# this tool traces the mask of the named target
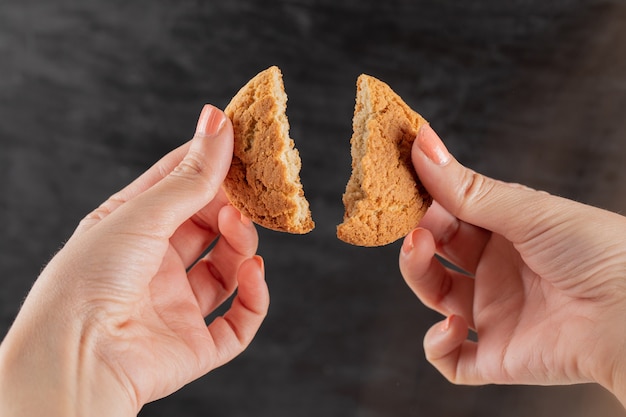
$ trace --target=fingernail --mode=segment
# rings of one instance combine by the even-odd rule
[[[420,150],[433,162],[438,165],[444,165],[450,161],[450,155],[447,149],[435,131],[434,131],[427,122],[420,129],[415,140]]]
[[[254,255],[252,259],[255,261],[263,274],[264,275],[265,270],[264,266],[264,262],[263,258],[259,255]]]
[[[240,220],[243,225],[247,227],[251,225],[252,223],[252,221],[246,216],[242,213],[240,211]]]
[[[196,131],[196,135],[209,136],[213,136],[219,133],[226,121],[226,115],[219,109],[211,105],[207,104],[203,108],[198,121]]]
[[[454,316],[455,315],[449,315],[451,316],[447,317],[442,326],[442,330],[443,332],[447,332],[450,328],[451,324],[451,321]]]
[[[408,254],[413,250],[414,246],[414,241],[413,237],[414,237],[415,230],[413,230],[406,236],[401,249],[403,253],[403,254],[407,255]]]

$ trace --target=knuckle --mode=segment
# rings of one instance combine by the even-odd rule
[[[113,194],[109,199],[104,202],[97,208],[90,213],[83,219],[81,223],[85,223],[98,222],[102,220],[112,213],[118,207],[125,203],[125,200],[118,194]]]
[[[209,162],[205,160],[202,156],[196,153],[190,152],[174,169],[170,174],[170,177],[176,181],[181,181],[188,184],[188,186],[196,189],[205,191],[210,194],[214,193],[218,187],[217,180],[214,175],[210,175],[212,171]]]
[[[180,164],[176,166],[172,172],[172,175],[177,176],[192,177],[197,176],[201,176],[206,170],[206,162],[198,155],[190,151],[186,156],[180,163]]]
[[[484,201],[486,197],[490,194],[494,187],[494,181],[474,171],[468,170],[464,176],[458,191],[458,196],[457,200],[458,204],[457,209],[457,217],[468,210],[472,206],[477,205]]]
[[[172,170],[171,165],[169,168],[161,164],[158,164],[157,167],[157,171],[159,179],[162,179],[169,175]]]

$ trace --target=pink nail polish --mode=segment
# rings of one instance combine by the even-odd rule
[[[226,121],[226,115],[219,109],[211,105],[207,104],[203,108],[198,121],[196,131],[196,135],[213,136],[219,133]]]
[[[406,255],[410,253],[413,250],[414,246],[413,235],[414,237],[415,230],[412,230],[406,237],[401,248],[402,252]]]
[[[252,223],[252,221],[242,213],[240,211],[240,220],[243,225],[247,227],[251,225]]]
[[[444,165],[450,161],[450,155],[447,149],[439,137],[431,127],[429,124],[425,124],[419,129],[416,139],[417,144],[420,150],[433,162],[438,165]]]
[[[253,258],[254,260],[257,264],[262,272],[264,273],[265,269],[264,266],[264,262],[263,258],[259,255],[254,255]]]

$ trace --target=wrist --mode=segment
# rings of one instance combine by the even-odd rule
[[[595,355],[596,372],[591,372],[591,380],[596,382],[613,394],[626,409],[626,340],[619,329],[607,336],[607,340],[612,340],[615,342],[610,344],[612,349],[607,347],[605,351],[600,351],[600,353]],[[620,343],[621,339],[625,339]]]
[[[72,315],[58,314],[59,308],[49,309],[41,305],[32,305],[27,298],[22,310],[0,346],[0,415],[10,415],[16,417],[38,415],[71,417],[72,416],[135,416],[138,410],[121,384],[116,381],[109,369],[100,362],[93,352],[92,345],[93,341],[89,334],[85,334],[84,327]],[[53,314],[38,314],[44,311],[55,311]]]
[[[622,353],[620,359],[617,364],[613,376],[613,386],[611,390],[613,393],[626,409],[626,346]]]

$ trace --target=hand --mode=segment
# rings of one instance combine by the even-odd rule
[[[568,384],[595,381],[612,390],[626,406],[626,230],[626,219],[619,215],[516,185],[493,180],[463,167],[450,155],[433,130],[428,125],[419,132],[413,148],[413,163],[418,174],[435,201],[418,227],[406,237],[400,254],[400,269],[407,283],[424,304],[448,317],[427,331],[424,342],[426,357],[446,378],[455,383],[472,385],[492,383],[511,384]],[[470,274],[463,274],[447,268],[434,258],[435,252]],[[476,331],[478,342],[468,340],[468,327]]]
[[[249,344],[265,316],[269,301],[262,259],[255,255],[259,241],[254,225],[229,204],[220,186],[230,166],[233,149],[232,126],[224,114],[213,106],[204,106],[193,141],[167,155],[148,171],[85,218],[62,250],[53,258],[36,282],[0,349],[0,393],[6,394],[0,402],[0,414],[6,415],[58,415],[135,415],[145,403],[165,396],[235,357]],[[207,325],[203,319],[231,295],[237,287],[238,292],[227,312]],[[205,257],[198,259],[215,238],[218,242]]]

